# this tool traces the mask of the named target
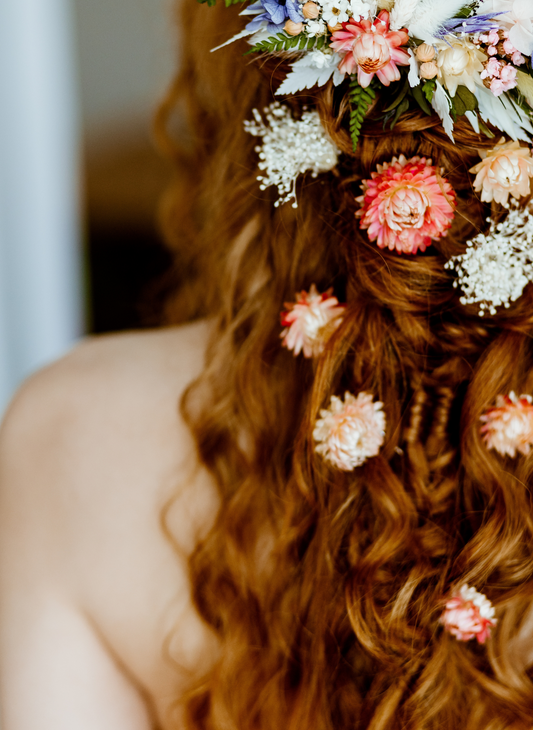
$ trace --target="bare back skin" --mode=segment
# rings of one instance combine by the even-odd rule
[[[169,719],[172,703],[211,665],[217,654],[217,641],[192,607],[186,561],[198,537],[211,526],[218,507],[217,495],[208,475],[198,464],[193,440],[179,413],[178,403],[185,388],[202,371],[208,326],[202,323],[160,331],[119,335],[86,341],[61,361],[31,378],[15,398],[0,433],[0,629],[2,730],[140,730],[177,728]],[[177,545],[173,547],[161,527],[163,507],[176,495],[168,516]]]

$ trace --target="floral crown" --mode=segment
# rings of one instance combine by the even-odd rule
[[[226,43],[247,37],[252,47],[250,53],[285,55],[291,63],[291,70],[275,93],[282,96],[325,84],[331,79],[335,87],[348,80],[351,106],[350,130],[356,148],[363,120],[377,92],[387,87],[386,121],[393,125],[409,108],[418,107],[427,115],[437,112],[448,135],[453,139],[454,121],[464,115],[477,132],[488,131],[485,124],[489,123],[512,139],[528,140],[532,133],[533,77],[531,58],[533,51],[533,2],[528,0],[348,0],[226,0],[226,6],[241,2],[245,6],[240,15],[249,19],[243,30]],[[212,5],[217,0],[199,0]]]

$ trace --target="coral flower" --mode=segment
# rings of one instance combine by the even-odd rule
[[[446,235],[454,217],[455,201],[455,193],[446,179],[441,177],[430,159],[415,157],[407,160],[403,154],[389,162],[377,166],[377,172],[372,173],[371,179],[362,181],[363,195],[355,199],[363,207],[355,214],[361,218],[361,229],[368,229],[369,240],[376,241],[380,248],[396,249],[400,253],[415,253],[419,250],[423,251],[435,240]]]
[[[343,57],[339,67],[340,71],[352,75],[357,67],[358,82],[364,88],[368,87],[375,74],[385,87],[400,79],[400,73],[396,65],[410,65],[410,55],[399,47],[408,43],[408,34],[406,30],[390,31],[389,13],[383,9],[374,21],[366,19],[357,22],[352,18],[347,23],[343,23],[343,29],[333,33],[331,47]]]
[[[484,424],[481,429],[484,441],[488,448],[496,450],[500,454],[515,457],[517,451],[525,455],[528,454],[533,443],[533,409],[532,398],[529,394],[518,397],[512,392],[508,395],[498,395],[496,402],[496,406],[488,410],[480,419]]]
[[[464,584],[452,597],[446,604],[445,610],[440,620],[446,630],[460,641],[468,641],[475,637],[481,645],[490,637],[491,629],[496,625],[497,621],[494,617],[495,611],[490,601],[482,594],[477,592],[474,588]]]
[[[384,442],[386,419],[382,409],[384,405],[380,402],[373,402],[373,395],[361,391],[356,398],[346,391],[344,402],[336,396],[332,396],[329,409],[321,409],[320,414],[321,418],[317,420],[313,433],[313,437],[316,443],[315,450],[334,466],[343,471],[351,471],[365,462],[368,458],[376,456]]]
[[[496,202],[503,205],[507,203],[510,194],[517,200],[530,194],[530,179],[533,175],[533,161],[529,148],[520,146],[518,141],[506,142],[504,138],[491,151],[479,151],[483,160],[469,171],[477,174],[474,183],[475,190],[482,193],[481,198],[482,202]]]
[[[281,313],[281,324],[285,328],[281,334],[283,338],[283,345],[293,352],[296,357],[302,350],[305,357],[310,358],[319,356],[323,351],[328,337],[339,325],[344,313],[345,305],[339,305],[337,298],[331,295],[333,290],[329,289],[324,294],[319,294],[314,283],[309,292],[303,291],[298,295],[296,303],[286,303],[287,310]]]

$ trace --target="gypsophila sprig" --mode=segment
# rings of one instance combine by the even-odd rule
[[[462,304],[479,304],[479,315],[483,316],[487,311],[492,315],[496,314],[498,306],[507,307],[521,296],[526,285],[533,280],[533,205],[529,204],[525,208],[521,208],[519,202],[511,198],[507,207],[509,212],[504,221],[497,223],[488,218],[491,224],[488,234],[480,234],[467,243],[466,253],[454,257],[445,264],[445,268],[457,271],[457,278],[453,285],[462,288],[463,294],[460,300]]]
[[[255,120],[244,122],[245,130],[249,133],[262,138],[262,143],[255,148],[259,156],[259,169],[266,173],[257,177],[262,191],[273,184],[278,188],[279,198],[274,204],[277,208],[280,204],[293,200],[293,207],[297,208],[296,191],[296,181],[299,175],[309,172],[314,179],[321,173],[330,171],[337,165],[339,152],[330,139],[321,123],[317,110],[303,112],[301,119],[294,119],[289,108],[276,101],[264,109],[265,122],[256,108],[252,112]]]

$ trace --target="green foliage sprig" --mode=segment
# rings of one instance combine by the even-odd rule
[[[478,108],[478,102],[476,97],[466,86],[458,86],[455,96],[451,98],[452,109],[451,110],[454,117],[465,115],[467,111],[476,111]]]
[[[473,2],[466,5],[454,15],[454,18],[465,19],[469,18],[473,15],[477,8],[477,3]]]
[[[253,46],[245,55],[252,53],[272,53],[286,51],[301,51],[318,50],[324,47],[326,40],[326,36],[314,37],[309,37],[302,34],[295,36],[291,36],[283,31],[262,41]]]
[[[365,89],[360,86],[356,76],[351,76],[350,81],[349,95],[350,101],[350,132],[354,151],[356,150],[361,132],[361,128],[369,108],[376,96],[374,89],[370,86]]]

